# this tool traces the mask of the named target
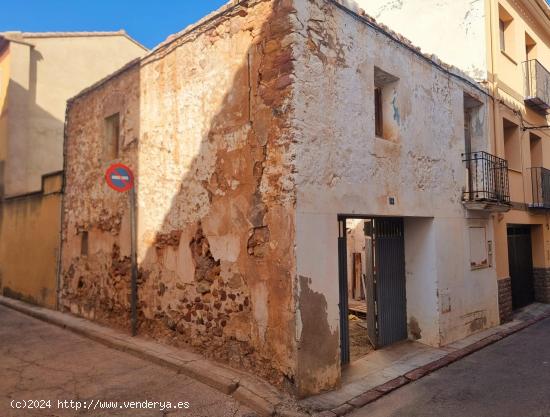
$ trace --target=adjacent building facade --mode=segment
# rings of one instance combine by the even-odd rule
[[[56,305],[57,274],[60,244],[60,216],[63,158],[63,141],[66,100],[88,85],[111,73],[129,61],[144,54],[146,49],[122,32],[64,33],[42,33],[8,32],[0,34],[0,288],[2,293],[51,307]]]
[[[491,114],[489,152],[485,166],[494,166],[495,161],[506,161],[510,195],[491,192],[492,184],[481,184],[477,194],[470,195],[473,200],[500,203],[510,202],[511,210],[506,213],[493,214],[495,233],[495,246],[501,321],[510,320],[512,310],[535,301],[550,303],[550,225],[547,218],[550,205],[550,135],[548,114],[550,106],[550,6],[543,0],[488,0],[476,2],[462,1],[446,1],[440,2],[408,0],[396,2],[358,0],[359,4],[375,17],[411,39],[425,50],[464,70],[486,87],[492,96],[489,104]],[[470,160],[479,159],[478,148],[472,147]],[[412,12],[421,14],[423,19],[410,19]]]
[[[369,341],[377,349],[407,338],[438,347],[499,323],[497,264],[494,254],[495,224],[489,210],[467,210],[462,201],[472,188],[466,155],[472,148],[487,160],[492,119],[490,92],[465,74],[423,54],[402,37],[373,22],[351,3],[322,0],[256,0],[244,3],[233,2],[168,40],[143,57],[72,98],[68,106],[65,141],[66,175],[63,217],[60,305],[68,312],[128,329],[130,313],[130,212],[128,195],[115,193],[104,182],[105,170],[115,162],[131,166],[136,180],[139,331],[173,343],[189,344],[205,354],[257,373],[301,397],[337,387],[349,358],[348,225],[361,223],[365,268],[361,267]],[[507,194],[507,185],[500,182],[489,191]],[[492,210],[509,210],[508,201],[491,204]],[[506,166],[494,165],[492,172],[506,173]]]

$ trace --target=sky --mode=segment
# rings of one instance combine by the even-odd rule
[[[124,0],[30,0],[20,1],[2,1],[0,16],[0,32],[9,31],[43,32],[50,31],[113,31],[124,29],[132,37],[147,47],[151,48],[163,41],[171,34],[178,32],[207,14],[225,4],[228,0],[186,0],[158,1],[136,0],[132,1]]]
[[[0,32],[12,30],[27,31],[110,31],[124,29],[135,39],[150,49],[163,41],[171,34],[178,32],[227,2],[227,0],[176,0],[156,2],[149,0],[37,0],[3,1],[0,12]]]

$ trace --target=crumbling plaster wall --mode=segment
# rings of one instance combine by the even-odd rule
[[[108,187],[105,181],[105,172],[111,163],[123,163],[133,168],[139,176],[137,165],[138,140],[140,133],[140,65],[134,65],[105,84],[87,94],[81,96],[69,103],[65,133],[65,173],[66,181],[63,205],[62,244],[62,281],[61,300],[64,307],[74,313],[92,319],[110,321],[120,326],[126,326],[130,286],[130,220],[128,195],[115,192]],[[120,154],[118,160],[107,160],[104,156],[104,119],[119,111],[120,116]],[[88,232],[89,246],[88,253],[82,253],[81,243],[84,232]]]
[[[478,277],[479,283],[471,287],[469,272],[461,275],[469,264],[462,237],[468,231],[461,199],[466,177],[461,155],[464,150],[463,92],[467,92],[486,105],[486,97],[477,89],[452,77],[406,48],[361,21],[357,15],[344,12],[328,0],[299,0],[297,4],[301,41],[297,46],[297,55],[303,57],[296,64],[296,91],[294,95],[294,125],[296,129],[296,173],[297,200],[296,235],[297,271],[299,282],[297,325],[298,357],[298,375],[302,393],[314,393],[336,386],[340,380],[338,282],[338,214],[434,218],[426,242],[437,251],[431,265],[419,266],[416,271],[434,270],[436,276],[416,275],[417,288],[429,302],[421,303],[416,299],[408,302],[409,321],[414,314],[425,342],[438,345],[450,338],[440,336],[443,331],[432,318],[441,314],[439,288],[449,288],[450,303],[468,296],[474,289],[481,289],[476,310],[493,310],[492,282],[495,269],[488,269]],[[375,137],[374,118],[374,66],[400,79],[392,84],[393,112],[386,114],[399,129],[389,140]],[[453,312],[453,325],[465,328],[469,304],[457,302]],[[487,127],[487,114],[482,112],[483,128]],[[389,205],[389,197],[395,197],[395,205]]]
[[[64,304],[75,313],[128,327],[129,240],[127,196],[117,195],[103,184],[102,175],[107,165],[96,162],[103,118],[102,103],[114,101],[122,116],[122,141],[137,139],[125,148],[121,159],[135,170],[138,201],[139,332],[176,343],[188,343],[207,355],[256,372],[273,382],[293,390],[295,361],[294,312],[295,259],[294,254],[295,199],[293,177],[293,152],[289,119],[293,65],[292,2],[285,0],[256,0],[240,5],[234,2],[156,48],[136,66],[72,102],[67,129],[67,195],[65,205],[65,237],[63,258]],[[90,256],[80,257],[77,233],[79,229],[90,230]],[[127,135],[127,113],[138,124]]]

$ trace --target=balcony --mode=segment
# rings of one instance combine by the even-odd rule
[[[481,210],[495,212],[505,212],[511,209],[509,189],[508,170],[508,164],[506,160],[495,156],[484,151],[467,153],[462,155],[463,161],[466,165],[468,179],[466,188],[463,194],[463,203],[466,208],[472,210]]]
[[[532,197],[532,202],[528,207],[535,209],[550,209],[550,170],[545,168],[539,167],[534,167],[530,169],[531,171]]]
[[[534,59],[523,62],[524,72],[525,103],[536,111],[542,114],[548,114],[550,109],[550,72],[537,60]]]

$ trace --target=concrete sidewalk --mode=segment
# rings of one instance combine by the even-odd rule
[[[178,348],[174,348],[137,337],[132,337],[116,330],[108,328],[79,317],[35,306],[16,300],[0,296],[0,304],[44,321],[61,327],[110,347],[123,351],[157,364],[171,368],[198,381],[234,398],[263,416],[298,416],[302,414],[292,406],[293,402],[291,398],[277,390],[273,386],[261,379],[210,360],[206,359],[201,355]]]
[[[550,317],[550,305],[535,303],[517,312],[513,321],[475,334],[469,337],[441,348],[434,348],[411,341],[403,342],[394,346],[371,353],[351,365],[343,374],[343,386],[339,389],[302,400],[300,404],[307,409],[317,411],[319,416],[328,417],[340,416],[362,407],[399,388],[423,377],[433,372],[523,329],[536,323],[545,318]]]
[[[209,360],[196,353],[170,347],[138,337],[134,337],[75,316],[27,304],[23,302],[0,296],[0,304],[81,335],[108,346],[131,354],[154,363],[171,368],[234,398],[264,416],[300,417],[310,415],[328,417],[340,416],[362,407],[399,388],[427,375],[550,316],[550,305],[534,304],[520,311],[511,322],[476,334],[442,348],[432,348],[413,342],[409,342],[375,352],[364,358],[367,368],[345,373],[342,388],[297,402],[262,379]]]
[[[354,411],[349,417],[537,417],[550,416],[550,319],[546,319],[446,367],[381,398],[377,401]]]

